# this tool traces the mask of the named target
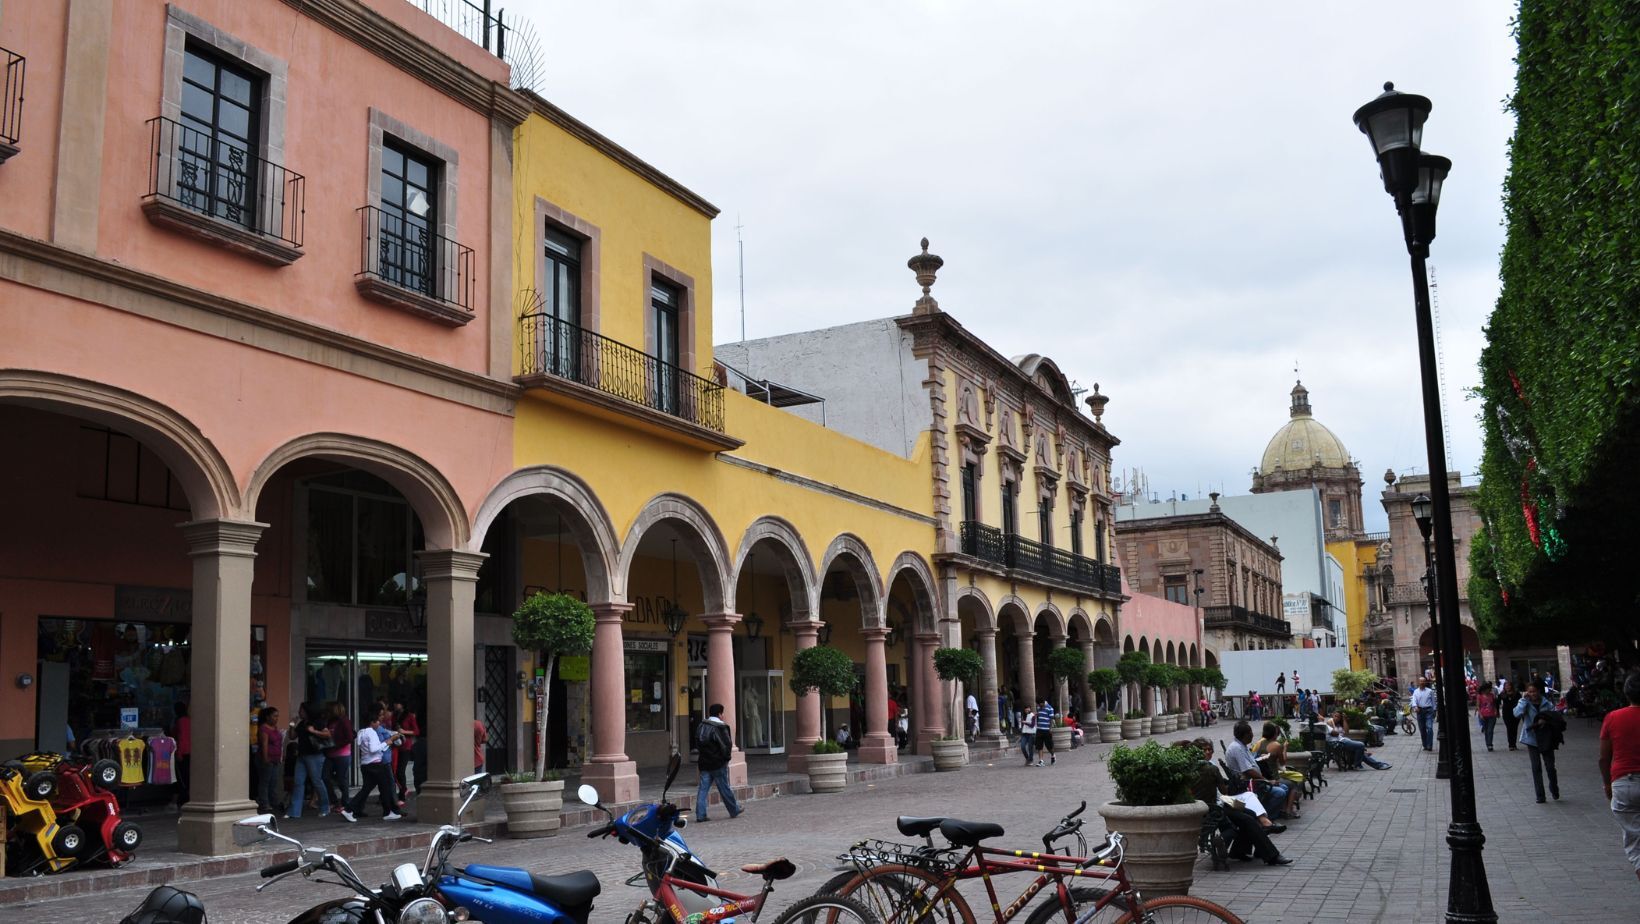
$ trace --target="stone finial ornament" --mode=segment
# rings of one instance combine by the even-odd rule
[[[917,282],[922,288],[922,297],[916,301],[913,314],[930,314],[940,310],[937,302],[931,295],[930,290],[936,279],[936,275],[944,262],[942,258],[928,252],[929,240],[925,237],[920,240],[922,252],[909,259],[907,265],[915,274]]]
[[[1385,472],[1383,478],[1386,485],[1393,485],[1397,480],[1393,468],[1388,468]]]
[[[1097,422],[1102,423],[1102,414],[1110,398],[1101,394],[1099,384],[1095,383],[1091,394],[1084,400]]]

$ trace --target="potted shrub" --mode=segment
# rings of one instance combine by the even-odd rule
[[[1117,791],[1117,799],[1098,808],[1108,830],[1122,833],[1127,840],[1125,866],[1129,880],[1145,895],[1188,894],[1193,876],[1202,819],[1208,806],[1192,797],[1190,788],[1197,775],[1198,753],[1190,747],[1163,747],[1152,740],[1135,749],[1117,744],[1106,762]]]
[[[1058,705],[1057,695],[1062,683],[1068,683],[1071,679],[1082,677],[1087,670],[1085,655],[1078,648],[1060,647],[1049,651],[1046,660],[1046,667],[1054,682],[1054,694],[1049,700]]]
[[[1113,712],[1106,712],[1097,724],[1100,743],[1112,743],[1122,741],[1122,728],[1123,724],[1120,714]]]
[[[788,683],[794,694],[800,697],[813,690],[822,697],[821,710],[828,710],[832,697],[847,696],[857,683],[852,661],[840,650],[822,645],[805,649],[796,653]],[[847,756],[843,749],[830,739],[822,737],[814,746],[814,750],[805,763],[814,792],[835,792],[843,787]]]
[[[847,763],[847,754],[844,748],[835,741],[827,738],[820,738],[815,744],[807,762],[807,769],[811,790],[815,793],[828,793],[842,791],[846,786]]]
[[[506,774],[502,779],[499,791],[507,818],[505,827],[507,836],[514,838],[527,838],[549,836],[557,833],[561,823],[563,781],[555,771],[548,771],[544,777],[538,777],[534,772],[523,771]]]
[[[953,697],[949,715],[951,732],[933,743],[933,755],[936,772],[958,770],[967,763],[968,749],[962,731],[966,722],[962,712],[962,689],[972,687],[983,670],[983,659],[977,651],[965,648],[939,648],[933,654],[934,669],[939,678],[953,684]]]
[[[1115,667],[1120,683],[1127,687],[1143,686],[1146,669],[1150,664],[1149,655],[1142,651],[1131,651],[1123,654]],[[1127,719],[1132,720],[1136,714],[1145,715],[1142,703],[1130,702],[1127,706]],[[1124,727],[1124,738],[1128,737]]]
[[[527,598],[513,614],[512,633],[515,644],[522,650],[535,652],[545,670],[535,687],[536,750],[534,772],[509,776],[500,787],[503,806],[508,812],[507,834],[512,837],[537,837],[555,833],[559,827],[563,782],[547,772],[546,739],[548,695],[557,661],[561,656],[585,654],[591,650],[595,629],[595,621],[590,606],[570,594],[538,592]],[[515,808],[525,816],[515,823],[513,812]],[[550,810],[552,818],[549,824],[541,814]]]
[[[1364,710],[1354,707],[1347,707],[1342,710],[1347,728],[1346,734],[1352,740],[1363,742],[1368,741],[1368,716]]]
[[[1143,677],[1144,686],[1159,691],[1171,685],[1173,668],[1170,664],[1152,663],[1145,666]],[[1150,734],[1161,734],[1172,730],[1172,720],[1165,713],[1165,708],[1151,717],[1149,727]]]

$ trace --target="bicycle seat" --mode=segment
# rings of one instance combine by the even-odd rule
[[[564,907],[579,907],[589,903],[601,893],[601,885],[595,873],[585,870],[554,876],[537,875],[518,868],[481,865],[466,866],[464,873],[475,878],[532,893]]]
[[[787,879],[796,874],[796,866],[789,860],[782,857],[765,863],[745,865],[741,868],[743,872],[753,875],[759,875],[769,881],[778,881]]]
[[[899,816],[896,821],[897,828],[902,835],[910,837],[926,836],[940,827],[941,823],[945,821],[946,817],[927,817]]]
[[[946,819],[940,823],[939,828],[942,835],[953,844],[964,847],[975,847],[985,838],[1000,837],[1006,832],[999,824],[966,821],[955,819]]]

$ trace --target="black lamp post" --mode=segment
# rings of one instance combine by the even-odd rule
[[[1411,260],[1432,508],[1438,631],[1444,651],[1461,651],[1456,571],[1436,359],[1426,266],[1442,184],[1451,166],[1450,160],[1421,152],[1422,129],[1433,104],[1424,96],[1399,93],[1387,82],[1383,94],[1355,111],[1353,119],[1372,144],[1386,190],[1392,196],[1402,220],[1404,238]],[[1486,840],[1477,819],[1469,734],[1457,731],[1466,728],[1467,704],[1460,659],[1446,657],[1440,665],[1448,695],[1440,697],[1438,707],[1445,710],[1447,724],[1452,730],[1451,819],[1447,838],[1451,851],[1447,922],[1495,922],[1497,918],[1490,896],[1482,851]]]
[[[1445,687],[1442,675],[1446,658],[1436,607],[1436,584],[1431,548],[1433,504],[1428,495],[1420,493],[1411,503],[1414,518],[1422,535],[1426,569],[1421,581],[1425,589],[1428,613],[1430,619],[1433,655],[1435,662],[1435,688],[1437,700],[1436,718],[1437,726],[1437,779],[1451,779],[1451,750],[1444,713]]]

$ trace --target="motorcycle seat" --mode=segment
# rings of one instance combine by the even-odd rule
[[[787,879],[796,874],[796,866],[789,860],[782,857],[765,863],[745,865],[741,868],[743,872],[752,875],[758,875],[772,882]]]
[[[974,847],[987,838],[1002,836],[1005,832],[1001,826],[991,823],[966,821],[955,819],[946,819],[939,826],[942,835],[953,844],[962,847]]]
[[[537,875],[519,868],[481,865],[468,865],[463,872],[470,877],[533,893],[565,908],[571,908],[587,905],[601,893],[601,885],[595,873],[587,870],[552,876]]]
[[[944,817],[927,817],[899,816],[896,821],[897,828],[902,835],[910,837],[925,836],[936,830],[945,819]]]

